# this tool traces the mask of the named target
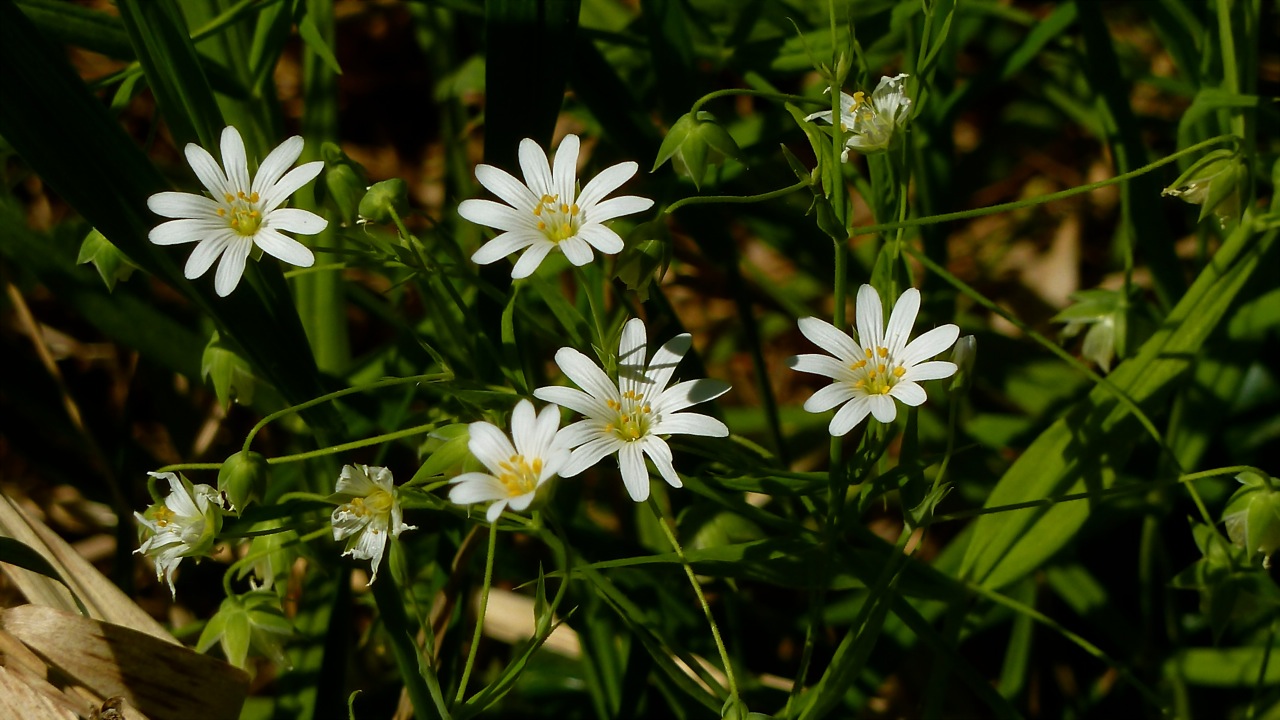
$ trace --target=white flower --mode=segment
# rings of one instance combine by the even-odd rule
[[[922,362],[950,348],[958,338],[959,330],[955,324],[943,325],[927,332],[911,342],[907,342],[920,307],[920,293],[914,288],[906,289],[893,308],[887,327],[883,323],[883,312],[879,294],[869,285],[862,285],[857,296],[856,315],[857,341],[825,321],[812,317],[799,320],[799,328],[808,339],[834,356],[808,354],[789,358],[788,365],[797,371],[817,374],[832,378],[835,382],[813,394],[804,405],[805,410],[814,413],[824,412],[844,403],[829,425],[831,436],[843,436],[870,414],[883,423],[894,422],[897,412],[894,398],[910,406],[920,406],[928,397],[918,382],[949,377],[956,372],[956,365],[948,361]]]
[[[646,370],[646,328],[640,319],[632,319],[623,327],[618,356],[618,380],[616,384],[586,356],[570,347],[559,349],[555,360],[566,376],[583,389],[547,386],[535,391],[534,396],[581,413],[585,418],[564,428],[560,433],[567,447],[575,448],[560,476],[574,477],[609,454],[617,453],[623,482],[633,500],[640,503],[649,497],[649,478],[643,456],[648,455],[664,480],[675,488],[683,485],[672,464],[672,451],[662,436],[677,434],[724,437],[730,433],[721,421],[698,413],[679,412],[695,404],[715,399],[729,390],[729,384],[709,379],[690,380],[668,387],[676,366],[691,346],[690,334],[677,335],[658,349]]]
[[[211,549],[222,522],[222,499],[217,489],[205,484],[195,485],[171,472],[158,473],[150,472],[151,477],[167,480],[171,490],[163,502],[153,505],[143,513],[135,513],[135,517],[149,536],[135,552],[151,558],[156,568],[157,580],[166,580],[175,599],[174,574],[183,557],[206,555]]]
[[[525,249],[512,271],[513,280],[530,276],[550,252],[559,248],[573,265],[582,266],[593,260],[592,247],[604,254],[616,254],[624,248],[623,240],[603,223],[618,217],[647,210],[653,205],[653,200],[636,196],[620,196],[605,201],[605,197],[637,173],[637,162],[623,162],[604,170],[577,192],[576,171],[580,142],[576,135],[567,135],[558,147],[552,167],[541,147],[531,139],[522,139],[518,152],[524,183],[497,167],[481,164],[476,167],[476,179],[508,205],[487,200],[469,199],[459,204],[458,213],[469,221],[503,231],[473,254],[471,259],[478,264],[489,264],[520,250]]]
[[[348,539],[342,556],[350,555],[357,559],[371,560],[372,572],[369,584],[374,582],[389,537],[398,537],[403,531],[417,528],[403,523],[401,510],[396,494],[392,474],[387,468],[361,465],[345,465],[336,484],[335,495],[349,497],[348,502],[339,506],[331,514],[334,540]]]
[[[531,401],[521,400],[514,409],[511,420],[512,441],[497,427],[487,422],[478,422],[470,424],[468,449],[490,472],[466,472],[449,481],[455,486],[449,493],[450,501],[461,505],[493,501],[485,514],[489,522],[495,522],[507,506],[518,512],[527,509],[542,486],[556,475],[569,458],[569,450],[558,435],[560,411],[556,405],[549,405],[536,415]]]
[[[841,129],[849,134],[846,138],[841,160],[847,162],[849,150],[855,150],[864,154],[886,149],[892,144],[896,129],[906,120],[911,102],[905,93],[904,84],[907,74],[900,74],[894,77],[882,77],[868,102],[865,92],[859,91],[852,96],[841,92]],[[809,115],[806,120],[820,119],[832,124],[832,110],[827,110]]]
[[[233,126],[227,126],[222,133],[221,148],[224,172],[207,150],[189,143],[184,152],[194,172],[212,197],[194,193],[162,192],[148,198],[148,207],[158,215],[176,219],[157,225],[149,234],[150,241],[159,245],[199,242],[184,267],[187,279],[199,278],[221,256],[215,279],[215,290],[219,296],[228,296],[239,283],[249,254],[255,245],[274,257],[296,266],[309,267],[315,262],[312,251],[280,231],[308,234],[318,233],[328,225],[327,220],[307,210],[280,207],[291,194],[316,177],[323,167],[322,161],[307,163],[285,173],[302,153],[304,142],[299,135],[289,138],[267,155],[251,182],[245,148],[241,136]]]

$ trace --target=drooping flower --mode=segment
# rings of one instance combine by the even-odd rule
[[[478,264],[489,264],[520,250],[525,250],[512,270],[512,279],[530,276],[550,252],[559,248],[573,265],[582,266],[593,260],[593,248],[604,254],[616,254],[624,248],[623,240],[603,223],[618,217],[647,210],[653,205],[653,200],[636,196],[618,196],[605,201],[605,197],[637,173],[637,162],[624,162],[607,168],[578,191],[576,173],[580,142],[576,135],[567,135],[559,146],[552,166],[542,148],[532,139],[521,140],[518,152],[524,183],[497,167],[481,164],[476,167],[476,180],[507,204],[477,199],[464,200],[459,206],[458,213],[468,221],[503,231],[473,254],[471,259]]]
[[[335,497],[348,499],[331,513],[334,540],[347,540],[343,556],[350,555],[356,559],[371,560],[372,572],[369,584],[374,582],[389,537],[398,537],[403,531],[417,528],[403,522],[402,513],[392,475],[388,468],[359,465],[345,465],[336,484]]]
[[[174,574],[182,558],[204,556],[210,552],[222,524],[223,502],[218,490],[206,484],[193,485],[187,480],[171,472],[150,472],[151,476],[169,482],[170,492],[162,502],[154,504],[143,513],[135,513],[145,539],[134,553],[141,553],[152,560],[156,569],[157,580],[165,579],[175,599]]]
[[[177,219],[162,223],[151,230],[148,238],[158,246],[198,242],[183,271],[188,280],[200,277],[221,257],[215,276],[215,290],[219,296],[228,296],[238,285],[253,246],[291,265],[310,267],[314,262],[313,251],[281,231],[310,235],[323,231],[328,221],[307,210],[280,207],[292,194],[317,176],[323,167],[323,161],[309,162],[285,173],[301,154],[305,142],[299,135],[287,139],[264,159],[251,182],[246,152],[241,136],[234,126],[227,126],[221,136],[222,167],[205,149],[189,143],[184,150],[189,163],[211,197],[195,193],[161,192],[148,198],[148,207],[160,216]]]
[[[517,513],[528,508],[543,485],[556,476],[569,458],[569,449],[564,446],[559,434],[560,411],[556,405],[549,405],[535,415],[533,403],[522,399],[514,409],[511,420],[511,439],[500,429],[488,422],[476,422],[469,425],[469,452],[486,467],[488,472],[470,472],[459,475],[450,481],[454,486],[449,494],[450,501],[462,505],[492,501],[486,513],[488,522],[494,522],[508,506]]]
[[[832,436],[843,436],[870,414],[882,423],[894,422],[897,414],[895,399],[913,407],[921,405],[928,397],[918,382],[949,377],[956,372],[956,365],[948,361],[926,361],[951,347],[957,340],[959,329],[954,323],[940,326],[907,343],[920,307],[920,293],[914,288],[906,289],[893,308],[886,328],[884,324],[882,304],[877,291],[869,285],[862,285],[857,296],[856,314],[857,340],[828,323],[812,317],[799,320],[799,327],[805,337],[832,355],[806,354],[790,358],[788,364],[793,370],[831,377],[834,382],[816,392],[804,404],[805,410],[816,414],[843,405],[830,422],[829,431]]]
[[[906,120],[912,100],[906,96],[904,85],[907,74],[900,74],[894,77],[882,77],[868,101],[865,92],[860,91],[851,95],[841,92],[841,128],[847,135],[841,157],[843,162],[848,162],[848,152],[852,150],[865,154],[885,150],[893,144],[897,130]],[[820,119],[832,124],[832,110],[827,110],[808,115],[805,120]]]
[[[616,383],[585,355],[569,347],[559,349],[555,360],[565,375],[582,389],[558,386],[543,387],[535,391],[534,397],[572,409],[586,417],[560,430],[564,443],[574,449],[560,476],[576,476],[606,456],[616,453],[623,482],[632,499],[639,503],[649,498],[649,477],[643,456],[648,456],[664,480],[673,487],[682,487],[681,479],[673,467],[671,450],[663,436],[682,434],[713,437],[728,437],[728,428],[720,421],[702,414],[681,411],[693,405],[714,399],[731,389],[728,384],[712,379],[688,380],[668,387],[676,366],[691,346],[691,335],[679,334],[660,347],[646,368],[646,328],[640,319],[629,320],[624,326],[619,345]]]

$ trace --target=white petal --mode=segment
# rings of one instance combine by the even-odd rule
[[[623,441],[613,436],[599,436],[575,449],[572,453],[568,462],[560,472],[561,477],[572,477],[593,466],[603,458],[620,450],[623,446],[632,444]]]
[[[579,389],[560,386],[548,386],[535,390],[534,395],[538,399],[564,407],[586,416],[603,417],[611,412],[603,400],[598,399]]]
[[[258,170],[252,181],[252,191],[261,194],[278,182],[283,175],[299,158],[304,147],[303,138],[295,135],[287,139],[269,153],[259,166]]]
[[[715,418],[697,413],[683,412],[681,413],[663,415],[651,428],[651,433],[657,435],[673,435],[678,434],[708,437],[726,437],[730,434],[726,425]]]
[[[536,492],[530,492],[509,499],[507,503],[509,508],[515,512],[522,512],[528,508],[536,496]]]
[[[574,202],[576,191],[576,169],[580,147],[580,141],[577,135],[569,134],[561,142],[556,151],[552,170],[553,194],[559,197],[559,202],[569,204]]]
[[[558,245],[568,260],[574,265],[579,267],[590,263],[594,257],[590,246],[586,241],[579,237],[575,236],[561,241]]]
[[[262,226],[270,229],[308,235],[316,234],[324,230],[329,223],[326,219],[312,212],[294,208],[283,208],[272,211],[266,215],[263,221]]]
[[[315,258],[313,252],[303,244],[270,228],[261,227],[252,240],[268,254],[294,266],[303,267],[310,267],[314,264]]]
[[[624,484],[631,498],[636,502],[642,502],[648,499],[650,491],[648,474],[644,461],[641,448],[638,442],[623,443],[618,453],[619,466]]]
[[[834,416],[829,425],[829,433],[834,437],[839,437],[846,434],[864,420],[871,410],[868,396],[860,396],[845,404]]]
[[[690,348],[692,344],[690,333],[683,333],[672,338],[662,345],[654,354],[648,368],[648,378],[653,387],[653,392],[662,393],[673,375],[678,364]]]
[[[498,479],[488,474],[479,472],[461,474],[449,482],[453,485],[449,493],[450,502],[460,505],[466,505],[503,499],[508,496],[506,488]]]
[[[265,214],[273,211],[286,201],[291,195],[316,177],[323,168],[324,162],[316,161],[301,165],[285,174],[277,183],[260,194],[260,211]]]
[[[826,110],[813,113],[805,117],[805,121],[813,121],[819,119],[824,120],[829,123],[831,123],[832,114],[832,110]]]
[[[535,231],[536,227],[532,214],[520,211],[508,206],[488,200],[469,199],[462,202],[458,207],[459,215],[472,223],[504,231],[522,230],[527,231]]]
[[[507,504],[507,501],[503,500],[499,500],[489,507],[486,513],[486,520],[491,523],[496,522],[501,515]]]
[[[254,244],[250,238],[244,237],[230,241],[222,256],[215,274],[215,292],[222,297],[228,296],[237,286],[244,272],[246,260]]]
[[[565,427],[558,432],[555,439],[555,447],[573,449],[603,435],[600,423],[589,420],[580,420]]]
[[[902,381],[922,382],[923,381],[947,378],[955,374],[957,368],[955,364],[949,361],[930,361],[911,366],[904,375]]]
[[[562,371],[568,378],[593,397],[601,401],[612,399],[616,401],[621,397],[618,389],[599,367],[583,354],[572,348],[565,347],[556,352],[555,361]]]
[[[817,318],[809,317],[798,320],[798,326],[802,334],[816,345],[844,361],[848,362],[862,358],[862,351],[850,336],[836,328],[831,324]]]
[[[581,226],[578,231],[577,236],[604,254],[611,255],[621,252],[625,246],[624,242],[616,232],[602,225],[594,223],[588,223]]]
[[[589,210],[584,210],[584,217],[588,222],[601,223],[623,216],[641,212],[649,209],[654,205],[653,200],[637,196],[621,196],[604,201]]]
[[[470,438],[468,444],[468,448],[472,455],[482,463],[495,475],[501,474],[503,470],[500,465],[508,461],[516,452],[506,434],[489,422],[474,422],[469,425]]]
[[[927,395],[921,386],[914,382],[910,381],[900,381],[891,388],[889,395],[907,405],[914,407],[923,404],[927,399]]]
[[[919,311],[921,301],[919,291],[914,288],[908,288],[900,297],[892,309],[884,339],[884,346],[896,356],[905,346]]]
[[[226,126],[221,135],[221,151],[223,163],[230,190],[234,193],[243,192],[247,194],[250,190],[251,185],[247,165],[247,155],[243,141],[237,129],[233,126]]]
[[[532,191],[534,197],[540,199],[544,195],[555,195],[550,166],[546,155],[542,148],[532,139],[526,138],[520,142],[518,149],[518,160],[528,189]]]
[[[543,241],[534,243],[528,247],[518,260],[513,268],[511,276],[514,279],[521,279],[529,276],[535,271],[550,252],[555,248],[555,244],[544,239]]]
[[[221,168],[211,154],[203,148],[193,143],[185,145],[184,153],[189,163],[199,180],[215,197],[222,198],[229,188],[227,179]]]
[[[935,356],[951,347],[959,337],[959,327],[953,324],[947,324],[933,329],[923,334],[914,340],[895,358],[908,368],[922,361]]]
[[[186,219],[206,219],[217,218],[217,211],[222,207],[219,203],[202,195],[170,191],[153,194],[149,197],[147,203],[149,209],[153,212],[164,217]]]
[[[206,272],[224,251],[229,243],[239,236],[229,229],[218,235],[204,239],[197,246],[189,257],[184,269],[185,278],[192,279],[200,277]]]
[[[723,381],[703,378],[681,382],[664,391],[657,400],[652,403],[653,411],[660,414],[667,415],[674,413],[696,404],[709,401],[719,397],[727,392],[731,386]]]
[[[551,456],[558,433],[560,421],[560,408],[554,405],[548,405],[534,417],[532,426],[525,433],[525,448],[520,448],[519,437],[517,435],[517,448],[525,454],[544,458],[544,465],[547,456]],[[531,416],[533,405],[526,401],[521,401],[528,404]],[[513,420],[513,435],[515,435],[515,426]]]
[[[632,318],[623,327],[620,339],[617,360],[618,386],[620,393],[633,392],[643,392],[647,386],[646,371],[646,345],[647,341],[645,324],[638,318]]]
[[[856,301],[856,327],[859,335],[858,340],[863,348],[877,348],[883,346],[883,329],[884,325],[883,310],[880,298],[877,291],[872,286],[865,284],[860,287]]]
[[[159,245],[173,245],[199,241],[214,234],[226,229],[226,223],[219,219],[215,220],[201,218],[199,219],[181,219],[164,222],[154,228],[149,232],[148,239],[153,243]]]
[[[787,361],[787,366],[796,371],[820,375],[834,379],[843,378],[850,372],[848,364],[830,356],[814,354],[805,354],[791,357]]]
[[[577,199],[577,203],[584,212],[594,219],[595,214],[589,211],[595,207],[611,193],[635,175],[639,167],[637,163],[628,161],[614,165],[602,171],[584,186]],[[637,212],[648,207],[644,207],[630,212]],[[618,214],[628,214],[624,212]]]
[[[487,189],[515,209],[526,212],[531,212],[539,203],[539,199],[530,188],[505,171],[494,166],[481,164],[477,166],[475,172],[477,180]]]
[[[673,465],[673,457],[669,446],[660,438],[651,436],[641,441],[644,453],[652,460],[660,475],[669,485],[675,488],[682,488],[683,484]]]
[[[362,497],[366,497],[378,487],[368,475],[368,467],[364,465],[344,465],[335,486],[335,493]]]
[[[858,395],[847,383],[839,382],[827,386],[814,393],[804,404],[804,409],[811,413],[818,413],[825,412],[852,399]]]
[[[525,230],[515,230],[498,235],[480,248],[471,257],[472,262],[483,265],[494,262],[532,245],[539,243],[545,243],[550,244],[544,236],[536,232]]]
[[[892,423],[896,418],[897,412],[896,405],[891,397],[887,395],[877,394],[872,395],[868,395],[867,400],[870,406],[872,415],[877,420],[883,423]]]

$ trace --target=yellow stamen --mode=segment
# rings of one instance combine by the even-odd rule
[[[905,375],[905,368],[901,366],[894,368],[893,372],[894,376],[900,378]]]

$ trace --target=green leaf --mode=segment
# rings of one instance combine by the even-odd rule
[[[317,56],[336,74],[341,75],[342,71],[332,49],[321,34],[310,15],[305,15],[298,25],[299,34],[309,50]]]
[[[76,264],[92,263],[109,291],[113,291],[117,281],[127,279],[132,273],[135,267],[123,253],[113,245],[97,230],[93,230],[85,238],[79,251]]]

